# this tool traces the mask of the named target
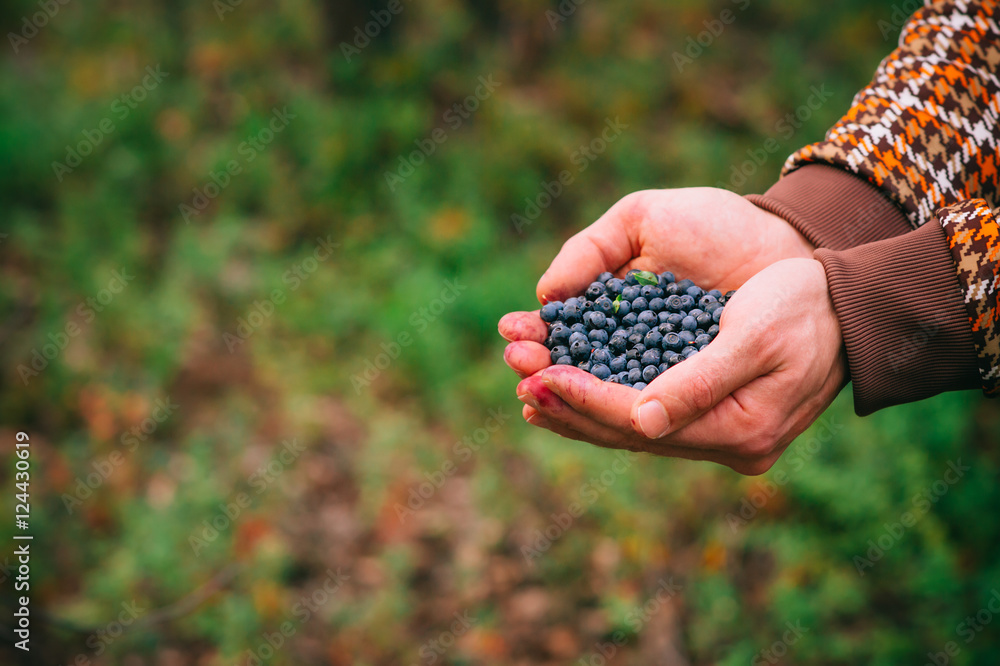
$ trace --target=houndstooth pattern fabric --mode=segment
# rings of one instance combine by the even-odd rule
[[[823,141],[807,146],[790,156],[783,169],[783,175],[808,163],[827,163],[863,176],[890,196],[907,215],[914,228],[935,219],[943,225],[948,236],[976,340],[984,391],[992,396],[1000,392],[1000,324],[997,317],[998,225],[990,207],[998,205],[1000,189],[1000,0],[928,0],[903,29],[897,49],[880,64],[871,83],[856,95],[847,114],[831,128]]]
[[[984,199],[974,199],[940,210],[938,216],[947,234],[953,258],[956,265],[978,352],[980,374],[985,392],[990,395],[1000,394],[1000,315],[997,292],[1000,275],[1000,225]]]

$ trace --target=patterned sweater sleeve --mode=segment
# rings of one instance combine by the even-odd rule
[[[1000,254],[996,209],[1000,182],[1000,0],[927,0],[905,25],[897,48],[880,64],[871,82],[855,96],[850,108],[820,142],[801,148],[786,161],[780,181],[764,195],[750,195],[755,204],[785,217],[819,248],[816,256],[824,263],[844,335],[859,414],[977,383],[989,395],[1000,393],[1000,314],[996,305]],[[938,277],[932,284],[924,280],[930,273]],[[876,332],[872,321],[889,330]],[[882,284],[868,284],[877,275]]]

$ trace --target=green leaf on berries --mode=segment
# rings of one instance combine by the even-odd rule
[[[619,294],[615,299],[613,303],[614,311],[614,313],[617,313],[619,309],[619,305],[621,301],[621,295]]]
[[[642,285],[652,285],[654,286],[658,284],[658,277],[655,273],[648,271],[638,271],[634,276],[637,282]]]

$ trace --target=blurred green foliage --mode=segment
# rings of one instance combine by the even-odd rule
[[[532,307],[535,281],[563,240],[633,189],[726,184],[743,193],[766,190],[793,149],[821,137],[895,43],[899,11],[889,0],[561,3],[530,0],[407,0],[366,46],[345,49],[390,2],[102,1],[64,4],[28,42],[6,50],[0,64],[1,308],[3,470],[13,470],[13,432],[33,435],[33,570],[37,651],[53,663],[246,664],[575,663],[622,631],[613,664],[686,663],[919,664],[954,640],[960,651],[949,664],[995,664],[1000,652],[995,624],[964,633],[1000,585],[997,471],[1000,410],[973,393],[949,395],[857,419],[847,392],[765,477],[747,479],[708,464],[640,457],[589,503],[584,486],[610,469],[616,455],[528,428],[521,420],[494,323],[506,311]],[[512,221],[565,168],[577,175],[572,185],[519,234]],[[629,128],[580,173],[572,156],[616,117]],[[826,86],[832,98],[788,137],[778,124],[809,98],[811,86]],[[675,60],[725,9],[737,17],[679,72]],[[0,8],[4,31],[22,32],[40,4],[15,0]],[[501,85],[458,124],[449,112],[491,75]],[[743,181],[732,173],[772,136],[782,147]],[[651,613],[636,613],[671,576],[683,589]],[[447,478],[410,516],[398,510],[438,474]],[[928,492],[936,500],[896,539],[896,524]],[[118,638],[111,622],[133,600],[144,610]],[[881,537],[890,547],[859,576],[857,563]],[[586,511],[565,530],[555,518],[582,497]],[[935,485],[959,459],[970,468],[955,484]],[[135,277],[117,294],[106,293],[115,270]],[[167,72],[162,82],[139,91],[148,66]],[[525,558],[548,528],[556,537],[536,559]],[[780,644],[788,622],[808,629],[794,644]],[[493,410],[511,418],[480,442]],[[423,162],[400,182],[389,182],[404,160]],[[169,398],[180,407],[156,422],[156,400]],[[268,136],[275,108],[295,116]],[[289,461],[280,458],[284,441],[305,449]],[[268,646],[287,621],[292,633],[268,653]],[[455,613],[468,613],[473,626],[454,630]],[[317,262],[317,238],[337,245]],[[459,286],[453,303],[441,300],[448,281]],[[433,646],[443,634],[456,644],[439,652]],[[433,154],[410,156],[431,139]]]

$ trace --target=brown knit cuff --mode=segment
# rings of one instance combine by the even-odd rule
[[[838,252],[825,249],[816,250],[815,255],[824,265],[834,306],[841,325],[853,387],[856,413],[863,416],[888,406],[923,399],[945,391],[976,388],[980,385],[975,344],[945,233],[939,224],[932,222],[905,235]]]
[[[842,250],[908,233],[912,229],[904,213],[878,188],[865,179],[842,169],[824,164],[808,164],[784,176],[763,195],[747,195],[747,199],[759,207],[783,218],[804,235],[815,247]]]

